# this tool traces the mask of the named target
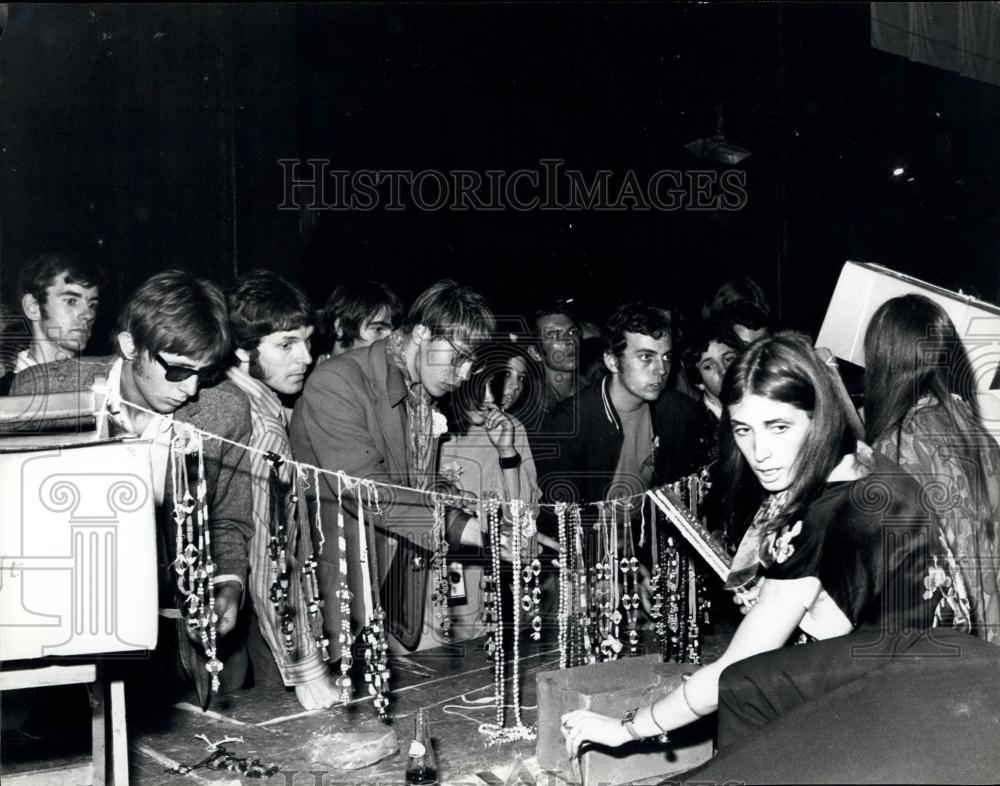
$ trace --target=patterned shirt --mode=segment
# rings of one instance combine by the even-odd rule
[[[270,529],[270,465],[261,454],[251,453],[250,466],[253,479],[252,496],[254,532],[248,544],[250,569],[250,591],[263,637],[267,641],[286,686],[302,685],[327,674],[328,670],[315,646],[309,627],[309,620],[293,546],[299,536],[295,506],[286,492],[286,520],[292,581],[289,590],[290,603],[294,616],[295,655],[287,652],[276,611],[269,597],[271,586],[271,562],[269,552]],[[248,396],[251,413],[251,446],[257,450],[273,452],[288,460],[292,454],[288,438],[284,411],[280,399],[268,386],[237,368],[230,368],[227,377]],[[291,491],[294,473],[286,462],[278,468],[281,488]],[[301,536],[310,537],[308,531]]]
[[[968,596],[975,634],[1000,646],[1000,549],[996,535],[1000,514],[1000,450],[993,438],[978,422],[970,407],[958,398],[953,404],[966,426],[956,427],[936,397],[924,396],[910,409],[898,427],[874,441],[875,450],[898,464],[924,484],[927,505],[938,517],[945,561],[958,567],[957,576],[952,570],[956,593]],[[962,614],[956,614],[955,625],[962,628]]]

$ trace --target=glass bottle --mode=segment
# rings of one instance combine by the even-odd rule
[[[438,784],[437,764],[427,727],[424,710],[420,709],[415,717],[413,737],[410,745],[405,780],[406,784]]]

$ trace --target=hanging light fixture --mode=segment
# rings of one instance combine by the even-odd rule
[[[702,159],[714,161],[732,166],[739,163],[751,155],[750,151],[726,139],[723,134],[723,108],[720,104],[716,109],[716,123],[715,134],[710,137],[695,140],[685,145],[685,149],[697,157]]]

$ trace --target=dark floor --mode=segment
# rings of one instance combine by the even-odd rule
[[[170,784],[279,784],[283,786],[319,786],[402,783],[415,713],[424,708],[437,757],[441,783],[481,786],[509,786],[524,782],[551,783],[553,778],[539,774],[533,741],[518,741],[488,748],[478,726],[494,721],[492,664],[477,641],[392,658],[392,724],[401,752],[363,769],[344,771],[331,766],[335,753],[318,754],[317,743],[325,735],[340,732],[385,732],[367,696],[346,705],[315,712],[303,712],[293,692],[279,688],[253,688],[215,699],[208,714],[185,702],[147,719],[131,705],[128,721],[130,780],[134,786],[166,786]],[[0,746],[4,776],[32,766],[81,757],[89,752],[89,711],[83,686],[71,692],[64,689],[53,698],[44,695],[49,689],[35,691],[27,710],[20,690],[4,695],[5,730]],[[243,742],[226,743],[227,750],[241,757],[253,757],[279,766],[279,773],[266,780],[253,780],[230,773],[198,769],[183,776],[166,771],[180,764],[194,764],[208,756],[201,733],[214,743],[226,737],[241,737]],[[558,667],[558,654],[552,646],[525,641],[521,661],[521,691],[524,723],[530,725],[536,721],[535,673]],[[732,632],[727,628],[707,637],[705,659],[717,658]],[[141,692],[141,686],[126,685],[126,691]]]

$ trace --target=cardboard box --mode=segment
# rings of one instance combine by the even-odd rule
[[[582,780],[583,786],[596,786],[600,784],[619,784],[680,773],[701,765],[712,757],[716,723],[714,714],[670,734],[670,741],[664,745],[655,738],[632,742],[619,748],[591,748],[582,754],[578,766],[569,762],[560,728],[562,714],[579,708],[619,717],[630,708],[653,702],[680,684],[682,675],[695,669],[691,664],[662,663],[658,654],[567,669],[544,672],[537,674],[538,718],[537,758],[541,769],[557,772],[561,778],[573,783]]]
[[[828,348],[835,356],[859,366],[865,366],[864,339],[871,317],[880,306],[892,298],[912,294],[921,295],[936,302],[951,318],[975,372],[975,380],[982,391],[989,390],[1000,360],[1000,307],[871,263],[847,261],[843,267],[816,341],[816,346]]]

